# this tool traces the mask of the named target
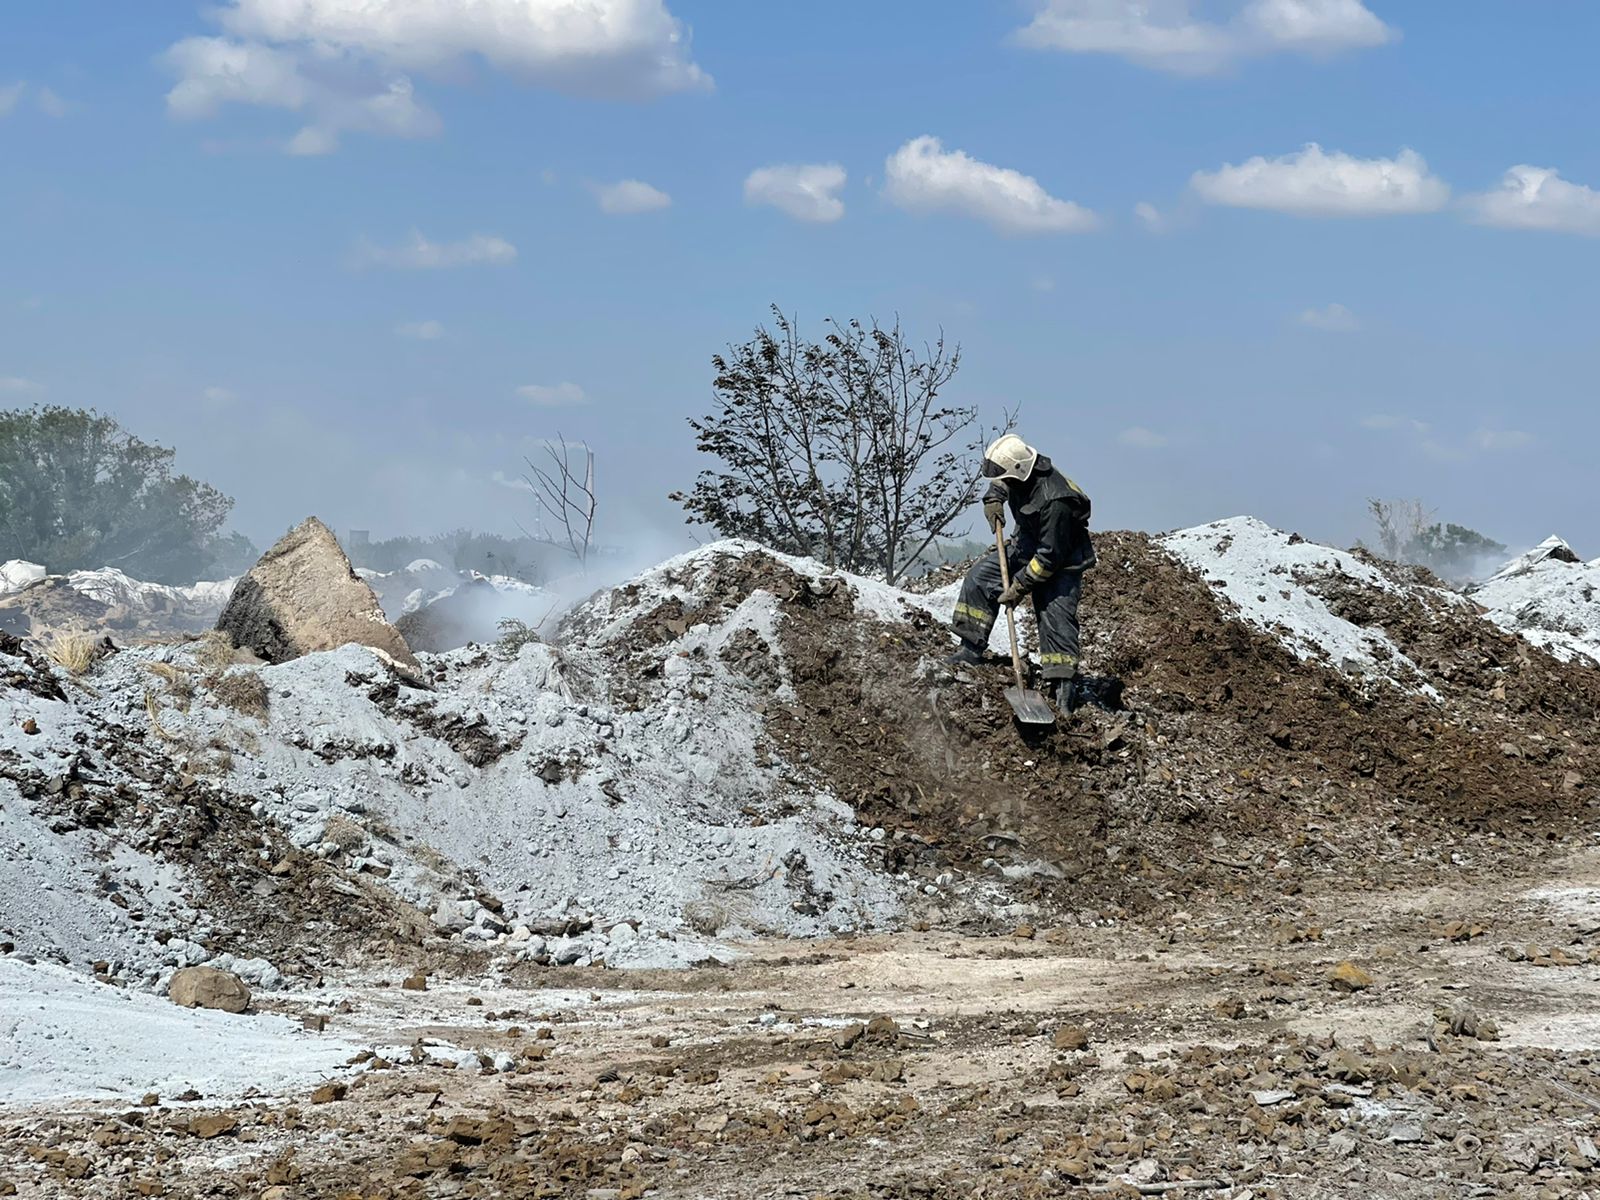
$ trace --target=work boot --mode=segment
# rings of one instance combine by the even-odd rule
[[[1054,697],[1056,705],[1062,712],[1071,713],[1084,705],[1089,700],[1082,675],[1075,675],[1069,679],[1061,680],[1054,684]]]
[[[980,665],[986,661],[986,656],[984,648],[964,640],[959,648],[944,661],[949,665],[953,666],[972,665]]]

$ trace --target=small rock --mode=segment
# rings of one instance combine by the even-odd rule
[[[1423,1129],[1420,1123],[1414,1122],[1398,1122],[1391,1127],[1389,1140],[1393,1143],[1400,1144],[1412,1144],[1421,1142],[1423,1138]]]
[[[1328,982],[1336,990],[1348,993],[1354,993],[1374,986],[1375,978],[1368,972],[1349,960],[1339,963],[1328,976]]]
[[[695,1129],[699,1132],[713,1134],[721,1133],[727,1127],[730,1122],[729,1114],[724,1110],[719,1110],[701,1117],[695,1123]]]
[[[198,1007],[242,1014],[248,1007],[251,999],[250,990],[239,977],[231,972],[203,966],[191,966],[174,972],[168,987],[169,998],[178,1006],[190,1008]]]
[[[1054,1035],[1053,1044],[1054,1048],[1059,1051],[1081,1051],[1089,1046],[1089,1039],[1087,1033],[1082,1027],[1074,1025],[1066,1025],[1057,1029]]]
[[[427,991],[427,976],[420,971],[404,979],[401,985],[403,989],[415,991]]]
[[[855,1046],[866,1033],[866,1026],[861,1023],[855,1023],[838,1030],[832,1035],[832,1041],[835,1047],[841,1050],[848,1050]]]
[[[342,1082],[335,1081],[324,1084],[315,1089],[311,1095],[311,1103],[316,1104],[324,1104],[343,1100],[348,1092],[348,1086]]]
[[[22,732],[27,735],[32,736],[36,735],[40,732],[40,728],[35,718],[30,716],[24,719],[21,725]]]
[[[1259,1106],[1265,1108],[1295,1099],[1295,1092],[1291,1090],[1274,1089],[1253,1091],[1251,1095],[1254,1102]]]
[[[189,1133],[203,1140],[208,1140],[234,1133],[240,1128],[237,1118],[229,1113],[200,1114],[189,1120],[187,1127]]]

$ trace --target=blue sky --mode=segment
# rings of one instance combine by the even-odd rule
[[[137,4],[43,0],[8,4],[0,37],[0,403],[93,404],[180,451],[180,465],[235,495],[237,527],[264,541],[309,512],[380,535],[467,525],[512,532],[529,499],[498,482],[556,431],[596,447],[608,540],[684,538],[667,496],[698,469],[686,417],[706,410],[712,353],[747,334],[775,301],[813,329],[824,315],[899,317],[918,336],[942,330],[966,350],[951,398],[1022,411],[1022,430],[1095,496],[1097,527],[1168,528],[1244,512],[1336,542],[1362,535],[1366,496],[1420,496],[1446,516],[1520,545],[1558,530],[1587,555],[1600,554],[1594,470],[1600,266],[1600,79],[1591,69],[1600,7],[1470,0],[1448,5],[1322,0],[751,5],[688,0],[596,0],[603,25],[574,18],[572,0],[150,0]]]

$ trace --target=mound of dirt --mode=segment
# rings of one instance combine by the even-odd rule
[[[1291,590],[1325,605],[1363,633],[1366,646],[1390,645],[1394,675],[1343,669],[1287,633],[1273,634],[1244,617],[1236,600],[1145,534],[1110,534],[1099,538],[1101,566],[1088,578],[1082,615],[1088,668],[1123,683],[1127,712],[1083,712],[1037,735],[1016,726],[1000,694],[1009,677],[1005,664],[954,675],[940,665],[950,640],[944,623],[908,604],[905,621],[852,620],[845,598],[788,600],[777,628],[797,701],[769,717],[778,750],[889,835],[881,845],[885,869],[986,869],[1021,895],[1069,908],[1142,907],[1200,887],[1234,886],[1266,871],[1324,870],[1348,854],[1352,869],[1371,870],[1374,848],[1393,848],[1396,864],[1446,854],[1453,839],[1471,830],[1540,838],[1571,830],[1593,817],[1587,784],[1597,769],[1591,728],[1600,709],[1600,674],[1544,655],[1428,582],[1392,577],[1370,562],[1374,577],[1303,575]],[[730,584],[753,569],[748,561],[730,572]]]
[[[1324,875],[1368,887],[1438,868],[1465,843],[1530,850],[1592,825],[1600,672],[1543,654],[1432,581],[1237,520],[1168,537],[1103,534],[1082,607],[1088,668],[1122,685],[1123,710],[1084,710],[1043,731],[1020,731],[1002,697],[1009,667],[946,668],[953,584],[917,595],[741,543],[717,543],[663,564],[575,609],[554,643],[424,656],[422,682],[353,644],[272,666],[217,668],[198,645],[128,650],[73,680],[11,642],[0,645],[0,831],[22,864],[0,882],[0,932],[23,948],[152,987],[168,969],[208,962],[258,983],[228,957],[310,977],[346,955],[486,954],[508,963],[684,965],[714,955],[727,939],[853,932],[921,922],[989,927],[1048,915],[1091,920],[1163,914],[1212,892],[1243,898]]]

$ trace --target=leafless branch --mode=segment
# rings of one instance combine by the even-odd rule
[[[551,462],[544,466],[525,456],[524,461],[528,469],[522,476],[542,512],[561,533],[560,537],[541,532],[524,533],[535,540],[564,548],[585,568],[591,548],[597,504],[595,487],[593,450],[581,443],[571,444],[558,432],[556,444],[546,443],[544,449]]]

